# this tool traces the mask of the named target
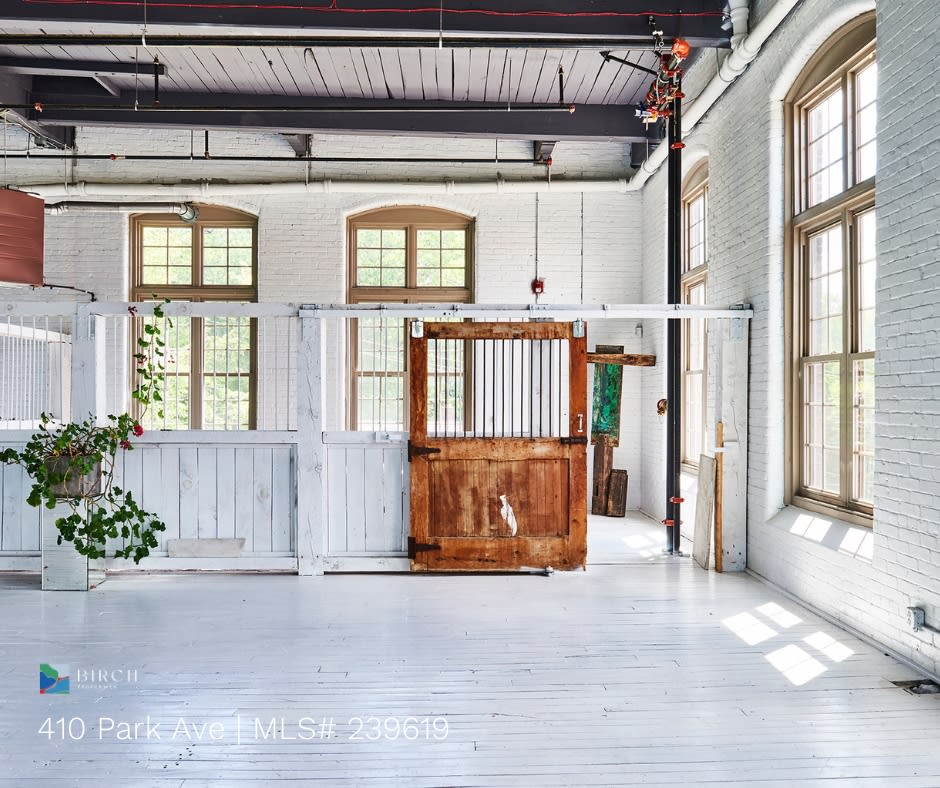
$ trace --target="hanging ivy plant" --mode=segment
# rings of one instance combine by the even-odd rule
[[[158,418],[163,419],[161,387],[165,377],[165,342],[162,337],[163,305],[158,303],[153,310],[154,320],[144,322],[132,356],[138,382],[131,394],[138,407],[138,417],[129,414],[109,415],[104,423],[91,416],[82,422],[58,423],[47,413],[41,414],[39,429],[20,452],[9,448],[0,452],[0,462],[21,465],[34,481],[27,501],[31,506],[53,509],[59,504],[66,503],[70,512],[55,519],[59,543],[71,542],[78,553],[89,558],[107,557],[105,546],[108,539],[123,539],[123,547],[113,551],[112,556],[140,562],[158,545],[156,534],[165,530],[165,525],[156,515],[141,508],[130,491],[114,485],[114,473],[118,452],[133,450],[132,439],[144,433],[141,422],[149,408],[154,407]],[[131,318],[136,318],[137,308],[131,305],[128,309]]]

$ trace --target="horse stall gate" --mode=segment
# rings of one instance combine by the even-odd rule
[[[583,566],[586,558],[586,455],[587,435],[585,323],[426,323],[415,321],[410,339],[410,368],[411,435],[407,450],[411,466],[411,512],[409,552],[412,570],[510,570],[529,567],[570,569]]]

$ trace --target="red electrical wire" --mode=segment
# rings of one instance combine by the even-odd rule
[[[191,2],[171,2],[167,0],[111,0],[21,0],[28,4],[125,6],[156,8],[213,9],[246,10],[288,10],[353,14],[418,14],[423,13],[509,17],[549,17],[572,18],[625,17],[723,17],[725,13],[718,11],[692,12],[687,13],[654,11],[637,12],[593,11],[559,12],[534,10],[528,11],[503,11],[492,9],[453,9],[437,7],[409,8],[382,7],[378,8],[337,8],[335,2],[328,6],[313,6],[283,3]]]

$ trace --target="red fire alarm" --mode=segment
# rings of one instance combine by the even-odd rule
[[[532,293],[536,295],[540,295],[544,293],[544,279],[540,278],[536,278],[532,280],[531,287]]]

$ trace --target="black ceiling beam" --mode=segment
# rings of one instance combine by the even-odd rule
[[[105,78],[109,77],[133,75],[137,73],[144,77],[152,77],[156,68],[161,77],[166,75],[166,67],[161,64],[152,64],[149,58],[139,64],[96,61],[16,57],[0,56],[0,71],[13,74],[39,75],[43,76]]]
[[[273,28],[297,28],[321,34],[382,32],[437,37],[438,32],[517,36],[587,36],[649,40],[650,34],[649,17],[652,5],[657,27],[667,39],[680,36],[697,46],[714,46],[727,41],[730,34],[722,28],[725,0],[671,0],[667,3],[644,0],[541,0],[534,7],[531,0],[446,0],[441,4],[420,0],[396,0],[395,4],[366,0],[344,0],[339,3],[322,2],[246,0],[190,0],[186,3],[152,3],[145,8],[148,25],[194,25],[258,29]],[[115,3],[63,3],[56,0],[5,0],[1,19],[16,21],[128,24],[138,36],[144,15],[144,0]]]
[[[270,95],[161,93],[159,107],[150,106],[150,95],[141,96],[135,110],[133,91],[123,91],[119,103],[102,96],[46,95],[32,97],[42,103],[42,112],[31,115],[50,125],[103,125],[147,127],[234,129],[302,134],[317,132],[415,135],[515,139],[644,141],[648,132],[631,107],[608,105],[578,105],[572,114],[567,108],[553,105],[513,105],[507,109],[506,103],[478,103],[470,105],[459,102],[305,98]]]
[[[155,49],[252,47],[335,48],[417,48],[480,49],[519,49],[637,51],[654,49],[654,40],[648,35],[632,36],[597,35],[573,37],[527,37],[515,36],[499,37],[418,35],[405,37],[385,35],[365,36],[279,35],[275,36],[251,35],[247,33],[236,35],[146,35],[146,45]],[[0,34],[0,46],[69,46],[142,47],[142,36],[135,34],[74,35],[66,34]],[[730,47],[730,34],[722,33],[721,37],[684,36],[695,50],[709,47],[724,48]]]

